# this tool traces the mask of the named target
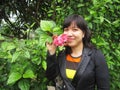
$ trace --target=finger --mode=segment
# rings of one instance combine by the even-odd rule
[[[53,35],[52,38],[53,40],[58,37],[57,35]]]
[[[48,45],[46,46],[51,45],[53,44],[49,42],[46,42],[45,45]]]
[[[46,41],[45,44],[45,46],[48,46],[49,42]]]
[[[67,46],[68,45],[66,41],[64,44],[64,46]]]

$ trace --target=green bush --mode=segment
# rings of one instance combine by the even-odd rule
[[[59,34],[63,31],[52,21],[46,21],[42,20],[40,24],[41,24],[41,27],[37,28],[35,33],[32,33],[36,36],[32,38],[24,40],[22,38],[21,40],[14,38],[16,39],[7,39],[2,36],[0,36],[0,42],[1,40],[0,47],[0,60],[1,58],[0,67],[0,90],[19,90],[17,89],[24,90],[45,90],[47,85],[47,80],[45,76],[46,64],[46,60],[45,62],[46,57],[46,53],[45,42],[48,41],[52,41],[52,39],[51,35],[55,34]]]

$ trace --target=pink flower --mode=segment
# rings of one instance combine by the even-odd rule
[[[54,38],[53,44],[55,44],[57,46],[63,46],[66,41],[67,43],[68,38],[66,34],[61,34],[61,35]]]

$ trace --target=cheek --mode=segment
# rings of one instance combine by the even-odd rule
[[[83,38],[84,37],[84,33],[83,32],[79,32],[75,34],[79,34],[79,36]]]
[[[68,33],[64,31],[63,34],[67,34]]]

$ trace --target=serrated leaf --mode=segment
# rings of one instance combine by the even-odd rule
[[[30,86],[29,81],[25,80],[22,80],[18,82],[18,86],[20,89],[21,90],[29,90]]]
[[[33,57],[32,60],[32,62],[38,65],[41,63],[40,57]]]
[[[29,70],[25,70],[27,71],[23,74],[23,78],[35,78],[37,76],[35,76],[33,71],[31,69],[27,69]]]
[[[57,27],[53,28],[53,35],[59,35],[63,32],[60,27]]]
[[[15,45],[12,43],[7,42],[3,42],[1,48],[4,50],[11,50],[15,48]]]
[[[48,21],[42,20],[41,19],[40,26],[43,31],[48,31],[52,33],[52,29],[57,25],[52,21]]]
[[[25,51],[25,54],[24,54],[26,58],[30,59],[28,58],[30,58],[30,54],[29,51]]]
[[[35,33],[40,34],[38,35],[44,34],[44,30],[43,32],[40,27],[36,29],[35,32]]]
[[[41,35],[39,39],[39,45],[41,46],[45,46],[46,40],[48,42],[52,42],[52,37],[49,36],[45,34],[43,35]]]
[[[12,63],[16,61],[20,54],[20,52],[15,52],[12,57],[12,62],[11,60]]]
[[[23,76],[18,72],[12,72],[9,76],[7,83],[8,84],[13,84],[21,78]]]

